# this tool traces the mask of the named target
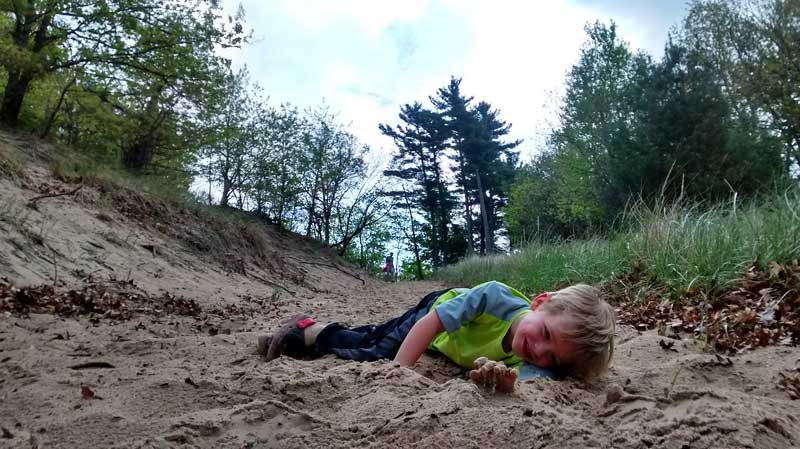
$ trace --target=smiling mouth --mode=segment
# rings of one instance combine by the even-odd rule
[[[524,341],[523,350],[524,358],[529,361],[531,360],[528,341],[526,338]]]

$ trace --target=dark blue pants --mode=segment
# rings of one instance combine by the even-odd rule
[[[358,361],[369,361],[394,358],[402,343],[415,323],[426,314],[430,307],[440,295],[449,290],[443,290],[430,293],[423,298],[418,305],[410,309],[400,316],[377,325],[369,325],[352,328],[348,328],[339,323],[333,323],[325,327],[317,337],[315,347],[317,355],[333,354],[340,358]]]

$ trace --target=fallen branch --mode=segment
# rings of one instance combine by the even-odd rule
[[[279,288],[283,290],[292,295],[296,295],[296,293],[281,285],[274,282],[268,280],[251,272],[248,276],[254,278],[257,280],[268,285]]]
[[[58,193],[52,193],[38,196],[33,198],[28,201],[28,207],[35,208],[35,203],[40,200],[48,198],[53,198],[63,196],[73,195],[77,193],[83,186],[81,183],[79,186],[72,190],[68,192]]]
[[[365,280],[356,275],[345,270],[335,265],[318,262],[307,261],[291,256],[285,256],[286,258],[293,259],[305,264],[324,266],[333,268],[350,276],[353,277],[362,282],[362,286],[366,284]]]

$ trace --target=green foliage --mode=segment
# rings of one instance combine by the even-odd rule
[[[363,232],[359,233],[352,245],[350,245],[345,255],[345,259],[355,264],[367,272],[378,275],[382,273],[383,264],[387,253],[385,249],[391,242],[392,236],[388,229],[390,229],[389,224],[385,225],[370,227]]]
[[[238,208],[244,208],[245,194],[244,187],[249,182],[258,156],[256,150],[259,146],[259,121],[266,113],[262,104],[258,101],[250,90],[249,74],[244,69],[237,73],[228,73],[218,90],[204,106],[195,119],[194,129],[197,133],[197,153],[199,170],[209,182],[221,184],[220,206],[227,207],[232,204],[233,195],[238,195]]]
[[[369,147],[361,146],[356,137],[337,122],[335,115],[327,106],[323,106],[308,112],[308,127],[304,139],[308,163],[305,190],[307,210],[307,234],[330,244],[334,233],[333,224],[340,207],[347,195],[363,186],[361,182],[365,178],[367,166],[364,159]]]
[[[491,253],[496,246],[496,240],[502,233],[503,220],[499,210],[507,204],[507,196],[518,160],[518,154],[513,150],[522,142],[518,141],[507,142],[502,139],[510,132],[511,125],[499,119],[498,113],[486,101],[479,102],[477,106],[470,105],[474,97],[465,97],[460,90],[461,79],[453,77],[448,85],[438,90],[436,97],[429,97],[436,111],[440,113],[445,121],[451,148],[451,159],[454,163],[451,167],[455,175],[456,189],[463,194],[464,217],[468,252],[476,251],[473,235],[478,230],[478,251],[482,254]],[[477,208],[480,212],[476,218],[472,211]],[[477,218],[479,226],[473,225]]]
[[[116,0],[108,2],[43,1],[27,0],[0,3],[0,8],[4,13],[0,22],[0,64],[5,72],[3,100],[0,106],[0,122],[48,135],[53,129],[56,138],[71,145],[80,145],[112,147],[127,169],[153,172],[152,167],[182,168],[190,158],[184,126],[189,112],[205,101],[229,61],[217,56],[217,48],[238,45],[247,40],[241,23],[243,16],[242,10],[225,22],[217,1],[151,0]]]
[[[765,125],[780,135],[785,145],[784,160],[787,165],[800,164],[800,85],[800,54],[796,50],[800,44],[800,4],[791,0],[706,0],[702,1],[694,0],[684,24],[686,46],[694,50],[701,51],[706,55],[712,71],[724,85],[726,94],[738,111],[757,112],[766,121]]]
[[[270,216],[278,226],[289,229],[293,228],[298,218],[298,206],[303,189],[302,183],[308,163],[307,153],[298,150],[303,148],[307,123],[305,118],[296,109],[286,104],[277,109],[268,109],[258,122],[259,150],[254,162],[254,171],[252,179],[246,187],[255,203],[257,214]]]
[[[367,176],[365,156],[369,148],[360,145],[356,137],[337,121],[334,113],[325,105],[301,114],[288,104],[277,109],[270,106],[260,97],[258,88],[251,85],[246,70],[224,76],[224,82],[194,118],[192,129],[195,139],[197,160],[195,166],[208,183],[208,203],[212,202],[213,185],[221,191],[219,206],[249,210],[259,217],[285,229],[301,232],[305,226],[305,234],[338,248],[340,255],[346,256],[356,237],[380,225],[386,209],[383,199],[378,193],[380,182]]]
[[[509,218],[509,235],[513,243],[528,240],[534,231],[541,236],[582,237],[607,230],[634,197],[649,202],[662,198],[716,201],[734,192],[743,197],[751,197],[771,187],[790,174],[784,157],[793,152],[793,143],[787,144],[761,122],[768,115],[746,105],[750,100],[731,87],[735,77],[719,77],[720,62],[713,42],[716,34],[675,33],[666,44],[663,59],[654,62],[648,55],[632,53],[619,37],[615,25],[596,24],[586,27],[587,39],[578,62],[569,72],[559,127],[553,131],[549,147],[512,190],[512,201],[505,210]],[[691,26],[698,27],[703,20],[695,18]],[[694,8],[701,9],[717,2],[709,2]],[[746,33],[751,28],[745,27],[736,31]]]
[[[402,262],[399,276],[400,280],[409,281],[429,279],[433,276],[433,272],[429,266],[423,264],[421,271],[418,271],[418,267],[416,261],[410,260],[405,260]]]
[[[512,247],[519,247],[533,241],[540,241],[566,235],[585,235],[590,231],[592,224],[600,220],[603,212],[598,197],[591,184],[593,178],[589,172],[588,161],[578,156],[576,152],[563,151],[558,153],[546,153],[533,160],[531,164],[521,168],[517,174],[516,181],[512,188],[508,205],[504,210]]]
[[[500,209],[507,204],[508,193],[518,164],[518,156],[514,149],[520,142],[503,140],[510,130],[510,125],[500,119],[497,111],[486,101],[472,106],[472,98],[465,97],[460,90],[461,79],[452,78],[448,85],[438,90],[436,96],[430,97],[433,111],[418,103],[403,105],[399,115],[402,124],[393,127],[383,124],[379,126],[383,134],[394,139],[397,149],[385,174],[399,180],[399,186],[389,190],[386,194],[394,198],[396,206],[407,210],[409,250],[415,255],[416,277],[424,277],[421,267],[424,261],[430,261],[434,269],[455,261],[476,250],[475,234],[477,230],[477,250],[484,254],[492,252],[503,235],[503,215]],[[454,163],[451,167],[455,180],[454,186],[446,175],[443,165],[446,156]],[[454,217],[459,200],[463,209],[464,227],[454,221]],[[418,227],[416,213],[425,220]],[[456,200],[456,194],[461,194],[463,199]]]

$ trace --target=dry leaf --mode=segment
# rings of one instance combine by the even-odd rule
[[[659,340],[659,345],[662,349],[671,351],[678,352],[674,347],[675,342],[673,341]]]
[[[82,397],[86,399],[91,399],[96,397],[95,392],[88,386],[83,385],[85,386],[81,386],[81,393]]]

